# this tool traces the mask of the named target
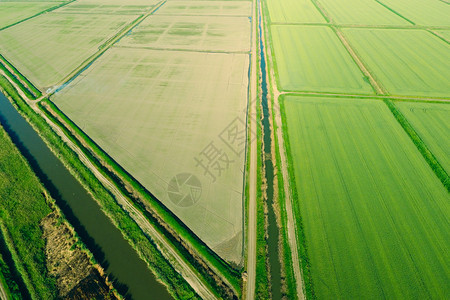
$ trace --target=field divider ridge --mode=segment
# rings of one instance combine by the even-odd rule
[[[393,102],[389,99],[384,99],[384,102],[410,138],[432,170],[447,190],[450,193],[450,178],[446,171],[442,166],[435,156],[429,149],[428,147],[414,128],[404,115],[397,108]]]
[[[450,45],[450,40],[448,40],[443,36],[435,31],[429,28],[428,27],[427,31],[441,40]]]
[[[384,7],[388,10],[405,20],[413,25],[416,25],[416,23],[409,19],[405,17],[404,16],[393,9],[389,7],[389,6],[378,0],[373,0],[375,1],[379,4]]]
[[[383,86],[375,79],[375,77],[364,64],[362,60],[357,53],[351,46],[340,29],[333,26],[332,28],[346,49],[360,69],[364,75],[369,81],[376,94],[382,95],[386,95],[387,93]]]
[[[251,52],[247,51],[229,51],[223,50],[225,51],[217,50],[211,50],[191,49],[187,49],[163,48],[159,47],[143,46],[134,46],[122,45],[113,46],[116,48],[133,49],[137,49],[154,50],[163,51],[184,52],[189,52],[202,53],[223,54],[248,54]]]
[[[61,3],[55,6],[53,6],[42,11],[37,13],[37,14],[31,16],[16,22],[12,24],[6,26],[2,28],[0,28],[0,31],[4,30],[11,27],[26,21],[30,19],[34,18],[42,14],[47,13],[62,7],[78,0],[72,0],[70,1]]]

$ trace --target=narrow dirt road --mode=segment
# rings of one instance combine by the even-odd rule
[[[256,40],[257,34],[257,24],[258,20],[256,16],[256,0],[253,0],[252,23],[251,62],[250,85],[250,106],[249,110],[250,126],[249,136],[250,146],[249,172],[248,176],[249,180],[248,218],[247,237],[247,279],[246,294],[243,296],[248,300],[253,300],[255,295],[256,265],[256,250],[257,228],[257,222],[256,218],[257,210],[256,206],[257,170],[257,139],[256,135],[257,131],[257,123],[258,121],[256,116],[257,94],[257,56],[257,44]]]

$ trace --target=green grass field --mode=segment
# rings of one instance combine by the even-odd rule
[[[345,35],[362,60],[391,95],[421,96],[428,97],[448,97],[450,93],[450,86],[447,81],[450,76],[450,46],[442,40],[428,32],[419,30],[373,29],[352,29],[342,29]]]
[[[120,41],[119,46],[136,47],[145,47],[161,49],[195,50],[202,51],[223,51],[221,52],[233,51],[250,52],[250,46],[251,22],[248,17],[223,17],[201,16],[175,16],[159,15],[156,11],[156,15],[146,19],[134,30]]]
[[[302,0],[298,1],[292,0],[268,0],[267,5],[269,12],[271,22],[284,23],[326,23],[325,19],[310,0]]]
[[[2,55],[7,59],[24,75],[39,88],[48,88],[60,81],[91,55],[98,51],[98,47],[133,20],[137,16],[127,15],[101,15],[77,14],[61,14],[52,11],[14,26],[0,32],[0,46],[2,50]]]
[[[287,96],[283,101],[291,161],[298,203],[303,221],[315,294],[318,299],[331,299],[337,297],[348,299],[410,299],[423,298],[444,299],[450,292],[448,282],[450,275],[449,222],[450,208],[448,193],[382,101]]]
[[[242,257],[242,204],[244,155],[237,155],[226,144],[219,137],[227,128],[245,130],[245,125],[233,122],[238,117],[245,121],[244,111],[247,99],[248,54],[229,54],[171,51],[124,48],[113,48],[106,53],[88,70],[52,98],[56,105],[125,169],[172,211],[209,246],[225,259],[238,263]],[[168,183],[178,173],[193,173],[202,183],[202,193],[196,204],[187,207],[179,206],[170,200],[168,193]],[[212,150],[210,143],[221,151],[219,163],[210,165],[208,174],[195,159],[208,163],[202,150]],[[242,151],[246,145],[242,144],[237,150]],[[223,170],[218,170],[219,164]]]
[[[363,74],[333,31],[329,27],[285,25],[273,25],[271,28],[277,76],[280,90],[346,93],[372,94],[373,91],[369,83],[364,80]]]
[[[321,0],[319,1],[330,15],[335,23],[340,24],[377,25],[412,25],[409,22],[387,9],[377,2],[372,0]]]
[[[448,137],[450,130],[450,105],[446,104],[411,102],[402,102],[396,102],[397,107],[408,120],[430,150],[435,156],[447,173],[450,174],[450,140]]]
[[[438,0],[431,0],[427,1],[417,0],[381,0],[381,2],[397,13],[407,18],[413,22],[418,25],[445,26],[450,26],[450,5],[444,1]]]
[[[43,193],[43,189],[39,181],[0,125],[0,198],[1,234],[6,237],[8,247],[14,247],[16,253],[13,257],[16,267],[20,273],[31,296],[35,299],[53,299],[56,294],[56,279],[51,277],[47,270],[45,259],[45,242],[42,236],[42,231],[39,225],[41,219],[51,212]]]
[[[58,5],[58,2],[0,2],[0,28],[10,25],[27,18],[32,16],[44,10]]]

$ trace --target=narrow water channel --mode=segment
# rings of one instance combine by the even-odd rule
[[[50,150],[35,131],[15,109],[4,95],[0,93],[0,122],[10,136],[14,143],[26,158],[41,181],[48,190],[84,242],[105,269],[109,277],[113,280],[118,291],[128,299],[172,299],[164,286],[158,282],[145,263],[123,237],[121,233],[112,223],[106,215],[102,212],[100,207]]]
[[[267,79],[266,60],[264,50],[264,45],[262,37],[262,28],[261,5],[260,0],[258,0],[258,15],[259,21],[258,25],[259,33],[260,67],[261,83],[261,88],[262,90],[261,97],[263,113],[262,125],[263,129],[263,153],[264,151],[263,161],[267,186],[268,223],[268,252],[270,269],[272,292],[272,299],[277,300],[281,299],[281,267],[280,263],[278,242],[280,233],[276,223],[276,216],[273,209],[273,196],[274,192],[273,185],[274,170],[273,167],[271,145],[272,145],[269,108],[268,103],[268,94]]]

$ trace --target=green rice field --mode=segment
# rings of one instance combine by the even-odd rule
[[[333,21],[337,24],[349,24],[372,25],[396,25],[400,26],[411,25],[411,23],[386,8],[379,3],[373,0],[320,0],[319,2],[323,5],[324,9],[329,13]]]
[[[303,91],[345,93],[371,94],[373,91],[370,85],[364,78],[363,74],[331,28],[327,27],[317,26],[277,25],[271,26],[275,62],[279,85],[279,89],[293,91]]]
[[[249,60],[251,36],[250,1],[167,1],[153,14],[141,22],[67,86],[51,98],[56,105],[109,155],[147,189],[222,258],[237,265],[243,262],[243,177],[246,123],[246,109],[248,93]],[[192,174],[199,181],[201,188],[188,203],[178,203],[170,191],[178,174]]]
[[[165,15],[183,15],[198,16],[203,15],[223,17],[224,16],[247,16],[251,15],[251,11],[252,3],[251,1],[169,1],[158,10],[158,14]]]
[[[382,101],[292,96],[285,96],[283,103],[285,114],[285,133],[289,143],[290,159],[297,195],[295,199],[301,212],[315,294],[318,299],[331,299],[337,296],[346,299],[443,299],[450,294],[449,282],[450,274],[449,224],[450,206],[448,193],[389,110]]]
[[[239,264],[242,256],[242,203],[244,154],[237,155],[233,149],[244,150],[245,144],[232,143],[232,149],[219,136],[227,129],[245,132],[245,124],[238,120],[245,120],[248,78],[248,54],[205,53],[124,48],[117,47],[108,51],[89,69],[51,99],[58,107],[84,131],[107,153],[173,212],[208,245],[225,259]],[[172,178],[181,173],[194,174],[200,181],[202,188],[201,195],[188,205],[179,205],[168,195],[168,185]],[[214,161],[208,160],[210,150]]]
[[[441,26],[450,26],[450,5],[446,1],[438,0],[430,0],[426,1],[420,0],[381,0],[380,2],[384,3],[388,7],[393,11],[412,21],[413,22],[418,25]]]
[[[350,28],[342,30],[362,60],[372,72],[376,79],[385,87],[389,94],[394,95],[437,97],[445,97],[450,95],[450,87],[448,79],[450,78],[450,48],[448,43],[426,31],[420,30],[378,29],[363,29]]]
[[[407,119],[431,151],[448,174],[450,174],[450,139],[448,138],[450,130],[450,105],[442,103],[401,102],[394,103],[397,107]]]
[[[281,1],[277,0],[267,0],[267,6],[269,11],[270,19],[272,23],[326,23],[326,21],[321,14],[316,8],[312,2],[308,0],[285,0]]]
[[[191,50],[210,51],[219,51],[226,52],[233,51],[250,52],[250,30],[251,22],[248,17],[226,17],[198,16],[178,16],[158,15],[158,11],[156,15],[143,21],[138,27],[120,41],[119,46],[165,49]]]
[[[4,2],[0,1],[0,29],[6,26],[10,25],[39,13],[47,9],[58,5],[58,2]]]
[[[4,30],[0,31],[0,46],[3,56],[7,59],[26,77],[39,88],[46,89],[56,84],[77,67],[91,55],[98,51],[98,47],[112,37],[136,17],[131,15],[105,15],[75,14],[63,14],[51,12],[39,16]]]

